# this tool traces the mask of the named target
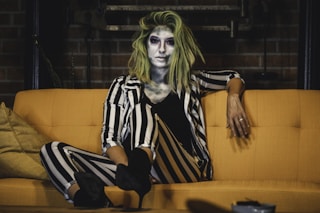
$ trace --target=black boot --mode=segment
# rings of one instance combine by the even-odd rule
[[[126,190],[133,190],[137,192],[139,196],[139,208],[141,208],[143,198],[146,193],[150,191],[151,187],[151,182],[149,174],[150,173],[151,165],[149,158],[146,152],[138,148],[132,151],[128,157],[128,166],[121,164],[117,165],[116,179],[116,183],[119,188]]]
[[[88,173],[79,172],[74,174],[76,180],[80,188],[75,194],[73,199],[75,208],[76,207],[85,208],[100,208],[113,206],[111,202],[107,197],[104,192],[104,185],[102,181],[96,176],[92,174]]]

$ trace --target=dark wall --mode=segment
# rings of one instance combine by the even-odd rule
[[[319,11],[320,5],[320,1],[314,0],[301,0],[300,3],[301,12],[300,19],[300,39],[299,60],[299,64],[298,87],[305,89],[320,89],[320,33],[320,15]]]
[[[249,12],[249,21],[253,23],[251,31],[239,32],[236,37],[230,38],[229,33],[202,32],[202,33],[195,32],[206,59],[206,64],[197,63],[196,67],[214,70],[221,69],[234,69],[240,72],[246,81],[248,89],[260,88],[265,89],[298,88],[298,76],[304,68],[303,65],[298,73],[299,37],[299,20],[300,6],[305,0],[248,0],[251,4]],[[133,32],[111,32],[93,27],[89,41],[92,54],[88,58],[88,46],[85,39],[88,35],[88,27],[84,24],[68,22],[66,14],[67,5],[71,0],[43,1],[39,0],[39,32],[37,33],[40,44],[49,60],[47,61],[38,56],[38,70],[39,80],[36,85],[40,88],[56,87],[56,83],[62,81],[62,88],[87,88],[90,79],[90,88],[106,88],[116,76],[127,73],[127,62],[131,52],[131,45]],[[34,60],[33,52],[40,49],[34,46],[32,17],[32,8],[30,13],[30,6],[34,0],[2,0],[0,10],[0,101],[4,101],[10,106],[13,102],[16,92],[28,88],[34,88],[34,67],[29,64]],[[163,1],[135,0],[133,4],[166,4],[210,5],[237,4],[239,0],[167,0]],[[265,40],[264,38],[265,26],[262,19],[264,8],[260,5],[267,2],[270,16]],[[132,0],[101,0],[110,4],[131,4]],[[87,0],[72,0],[81,3],[79,9],[87,8]],[[94,25],[99,25],[99,17],[95,15]],[[90,64],[90,75],[88,78],[88,60]],[[90,3],[89,9],[97,8]],[[100,2],[97,0],[91,0],[88,2]],[[117,17],[122,17],[123,13],[119,13]],[[315,58],[311,64],[318,62]],[[137,22],[135,20],[128,20],[128,22]],[[267,71],[269,75],[262,75]],[[312,47],[317,44],[313,42]],[[320,81],[315,80],[315,84]]]

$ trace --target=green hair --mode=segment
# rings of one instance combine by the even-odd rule
[[[147,47],[147,40],[152,31],[158,26],[167,26],[172,32],[174,36],[174,51],[172,57],[172,59],[167,78],[168,83],[172,88],[173,90],[178,89],[190,90],[190,71],[198,55],[204,63],[204,58],[192,33],[189,27],[186,26],[180,16],[176,13],[172,11],[162,11],[158,12],[152,12],[139,20],[140,29],[135,40],[132,42],[133,51],[128,63],[129,67],[129,73],[145,83],[151,83],[150,74],[150,68],[151,66],[148,58]]]

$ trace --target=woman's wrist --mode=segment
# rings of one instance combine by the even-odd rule
[[[239,78],[234,78],[232,79],[228,82],[227,89],[229,95],[239,95],[237,96],[241,95],[244,89],[244,85],[241,79]]]

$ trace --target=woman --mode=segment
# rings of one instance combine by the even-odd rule
[[[248,121],[239,98],[244,89],[244,84],[238,73],[230,70],[222,71],[198,71],[193,73],[191,69],[197,57],[204,60],[191,31],[183,22],[179,15],[171,11],[151,12],[140,20],[140,31],[133,43],[133,50],[129,63],[129,75],[117,77],[110,88],[104,107],[104,117],[101,137],[103,152],[102,156],[84,151],[60,142],[53,142],[44,146],[41,151],[41,157],[51,179],[59,191],[76,206],[83,207],[100,207],[111,204],[104,193],[104,185],[116,185],[125,190],[135,190],[140,196],[139,208],[141,206],[143,197],[151,188],[152,183],[172,183],[204,181],[212,179],[213,171],[206,143],[205,126],[200,100],[204,92],[224,89],[228,90],[227,111],[227,122],[235,136],[247,137],[248,131]]]

